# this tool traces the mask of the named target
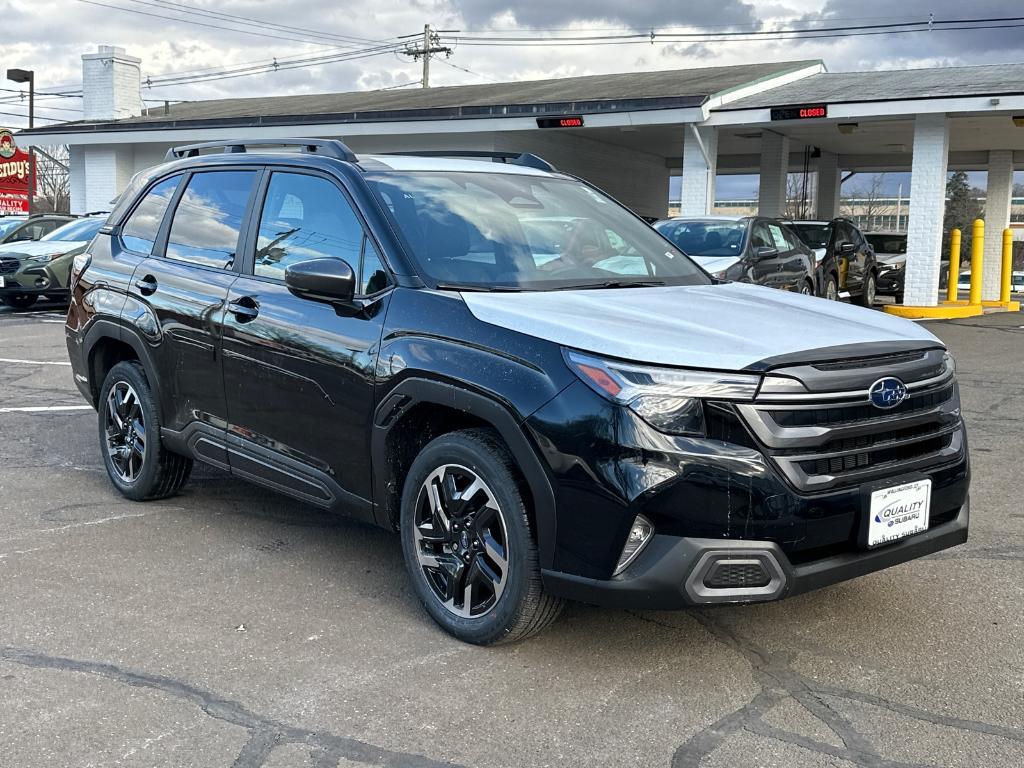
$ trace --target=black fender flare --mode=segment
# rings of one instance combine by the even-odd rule
[[[106,338],[123,343],[132,348],[145,370],[148,383],[158,406],[162,403],[159,382],[152,372],[156,370],[152,357],[148,348],[141,338],[131,330],[120,323],[107,319],[95,319],[86,333],[83,344],[84,360],[86,364],[91,384],[93,351],[98,343]],[[95,396],[97,400],[102,382],[98,380],[95,384]]]
[[[380,526],[390,527],[385,506],[380,500],[386,498],[388,486],[394,481],[387,471],[386,440],[391,428],[400,418],[401,414],[414,405],[429,403],[445,406],[480,418],[494,428],[506,443],[530,489],[534,504],[534,517],[541,568],[550,567],[553,562],[556,537],[556,502],[551,482],[541,463],[537,452],[528,439],[519,421],[508,407],[492,397],[466,389],[445,381],[415,377],[404,379],[384,396],[375,411],[371,436],[371,455],[374,472],[374,498]]]

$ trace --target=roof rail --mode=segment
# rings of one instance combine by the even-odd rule
[[[386,153],[383,154],[428,157],[447,157],[485,158],[497,162],[528,167],[550,172],[558,171],[552,164],[536,155],[529,153],[468,150],[423,150]]]
[[[318,154],[340,160],[356,163],[357,158],[350,148],[341,141],[333,139],[284,138],[282,139],[254,140],[237,139],[207,142],[178,146],[168,150],[165,156],[165,161],[198,156],[203,149],[222,148],[224,153],[246,153],[248,147],[274,146],[301,147],[303,152]]]

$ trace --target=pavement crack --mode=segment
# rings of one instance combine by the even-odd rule
[[[336,765],[340,759],[390,768],[457,768],[456,764],[446,761],[439,761],[420,755],[389,750],[356,739],[286,724],[253,712],[241,703],[220,697],[197,686],[167,676],[133,671],[111,663],[80,660],[52,655],[30,650],[6,646],[0,648],[0,660],[27,667],[77,673],[104,678],[130,687],[150,689],[193,704],[213,719],[243,728],[249,732],[249,738],[232,765],[238,768],[261,768],[276,747],[287,744],[307,744],[314,753],[325,756],[318,766]]]
[[[996,737],[1017,743],[1024,743],[1024,730],[934,713],[923,709],[890,701],[880,696],[821,684],[792,669],[792,653],[772,652],[737,634],[706,611],[694,611],[691,615],[712,637],[744,658],[751,666],[753,676],[760,689],[750,701],[693,734],[676,749],[671,760],[671,768],[697,768],[729,738],[742,731],[794,745],[825,756],[845,760],[864,768],[922,768],[926,765],[895,760],[882,755],[866,736],[832,705],[831,700],[843,700],[871,706],[925,723],[970,733]],[[776,727],[764,719],[768,711],[788,698],[792,700],[839,738],[844,746],[838,746]],[[640,614],[633,614],[642,620],[676,632],[683,628]]]

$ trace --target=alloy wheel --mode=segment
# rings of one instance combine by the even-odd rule
[[[133,387],[127,381],[117,381],[108,394],[106,412],[106,448],[114,470],[123,482],[128,483],[134,482],[143,468],[145,458],[146,432],[145,422],[139,397]]]
[[[825,298],[832,301],[838,301],[838,290],[835,281],[830,279],[826,285]]]
[[[867,306],[871,306],[875,303],[876,295],[876,283],[874,275],[869,275],[865,287],[865,297]]]
[[[812,289],[809,283],[805,282],[800,289],[800,293],[803,295],[812,295]]]
[[[504,517],[493,493],[476,473],[462,465],[446,464],[433,471],[422,484],[417,498],[414,516],[415,552],[420,566],[435,597],[451,613],[462,618],[478,618],[490,612],[500,599],[507,583],[509,570],[508,537]]]

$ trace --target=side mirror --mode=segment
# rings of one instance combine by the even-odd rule
[[[837,249],[837,253],[841,255],[849,255],[855,253],[856,247],[853,243],[849,242],[841,242]]]
[[[777,248],[772,246],[760,246],[755,248],[754,254],[757,261],[768,259],[777,256],[779,252]]]
[[[356,278],[351,266],[342,259],[332,258],[321,258],[294,263],[285,268],[285,283],[291,293],[301,298],[331,303],[337,302],[351,304],[354,298]]]

